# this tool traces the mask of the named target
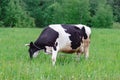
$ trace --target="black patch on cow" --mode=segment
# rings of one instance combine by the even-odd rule
[[[53,47],[53,48],[56,52],[57,49],[56,48],[58,44],[57,41]]]
[[[56,45],[57,47],[58,43],[57,41],[55,45]]]
[[[74,27],[75,29],[79,30],[81,29],[75,26]]]
[[[59,36],[58,32],[57,32],[51,28],[49,27],[48,27],[44,29],[41,34],[35,42],[35,46],[36,45],[42,49],[45,49],[45,46],[49,46],[54,47],[55,43],[56,40]]]
[[[56,45],[55,42],[59,35],[58,36],[58,32],[57,32],[51,28],[49,27],[48,27],[44,29],[41,34],[38,38],[34,43],[32,41],[30,44],[29,50],[30,58],[32,58],[34,53],[35,52],[42,49],[46,50],[45,46],[55,47],[54,48],[56,51],[56,47],[53,46]]]
[[[78,28],[79,27],[77,27],[73,25],[62,25],[63,28],[66,29],[65,32],[70,34],[72,36],[69,37],[71,41],[71,45],[72,49],[76,49],[77,48],[81,45],[82,39],[82,38],[84,35],[83,31],[84,29],[83,30]]]
[[[57,50],[55,45],[54,47],[53,45],[53,49],[56,51]]]
[[[84,35],[84,39],[87,39],[88,36],[87,36],[84,25],[82,28],[82,32],[84,32],[82,34]]]

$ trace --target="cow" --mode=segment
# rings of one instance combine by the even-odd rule
[[[29,51],[28,49],[31,60],[32,58],[37,56],[40,50],[44,50],[46,54],[52,54],[52,64],[55,65],[56,59],[58,52],[71,53],[77,53],[78,56],[83,53],[84,53],[86,59],[87,58],[89,57],[89,53],[90,39],[91,31],[90,27],[86,26],[87,25],[78,24],[74,25],[62,24],[52,24],[50,25],[43,30],[41,34],[35,42],[30,42],[30,44],[26,44],[26,46],[29,46]]]

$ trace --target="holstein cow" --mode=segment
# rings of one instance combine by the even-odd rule
[[[40,50],[44,50],[47,54],[52,54],[52,64],[55,65],[57,54],[59,51],[67,53],[71,53],[76,52],[79,56],[82,53],[84,53],[86,58],[88,58],[89,54],[89,47],[90,41],[91,29],[85,25],[80,24],[76,25],[69,25],[53,24],[55,25],[50,25],[43,30],[41,34],[38,38],[34,43],[32,42],[29,43],[31,44],[27,44],[25,45],[29,46],[29,52],[30,58],[35,57],[37,56]]]

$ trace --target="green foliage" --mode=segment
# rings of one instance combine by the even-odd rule
[[[43,14],[45,19],[46,19],[45,23],[46,25],[50,24],[61,23],[62,19],[61,15],[62,17],[61,13],[62,15],[62,13],[60,4],[57,2],[55,2],[55,3],[48,6],[45,10],[44,14]]]
[[[103,3],[98,5],[98,7],[96,11],[96,13],[93,17],[92,20],[92,24],[94,27],[105,28],[110,28],[112,26],[113,22],[113,13],[111,8],[108,4],[107,6],[105,2]]]
[[[46,4],[43,3],[42,0],[41,1],[39,0],[23,0],[26,4],[27,5],[23,6],[28,13],[29,11],[30,16],[33,18],[34,18],[35,25],[38,27],[43,26],[44,26],[44,22],[47,20],[44,20],[43,16],[44,10],[43,10],[46,5]],[[44,5],[43,6],[43,4],[44,4]],[[42,6],[41,7],[41,5],[42,5]]]
[[[120,22],[120,8],[119,4],[120,4],[119,0],[16,0],[0,0],[0,27],[34,27],[34,26],[38,27],[42,27],[46,26],[50,24],[85,24],[89,26],[96,27],[105,27],[107,28],[111,26],[114,21],[116,22]]]
[[[88,24],[86,23],[90,20],[89,5],[89,1],[87,0],[79,0],[81,1],[77,0],[72,1],[74,0],[65,0],[63,3],[63,8],[62,6],[63,11],[63,15],[65,19],[63,19],[67,22],[65,23],[76,24],[83,23],[84,24]]]
[[[45,9],[44,16],[46,20],[46,24],[57,24],[55,23],[59,24],[57,23],[68,24],[78,24],[80,23],[87,24],[87,21],[88,23],[90,19],[89,6],[89,2],[88,0],[84,0],[78,1],[80,0],[73,0],[75,1],[71,0],[62,0],[61,2],[57,2],[57,1],[50,5]]]
[[[90,6],[90,15],[93,17],[96,13],[97,7],[98,9],[99,0],[89,0]]]
[[[55,66],[53,68],[51,61],[51,55],[49,55],[43,54],[45,53],[41,51],[39,55],[35,58],[32,60],[30,60],[28,52],[28,47],[25,47],[24,44],[28,43],[32,40],[33,42],[37,38],[42,30],[37,28],[11,28],[0,28],[0,46],[1,44],[0,53],[0,79],[3,80],[119,80],[120,78],[120,52],[120,37],[119,39],[120,30],[114,29],[92,29],[92,33],[94,33],[91,37],[90,54],[90,58],[89,56],[88,60],[85,60],[83,55],[81,55],[81,57],[79,61],[76,59],[76,55],[74,54],[69,54],[71,55],[59,53],[57,57],[57,61]]]
[[[113,10],[114,17],[114,21],[119,22],[120,22],[120,0],[107,0],[108,2],[108,4],[110,4]]]
[[[22,8],[20,5],[20,0],[15,1],[17,0],[13,0],[7,1],[9,0],[5,0],[0,4],[4,4],[2,6],[2,14],[5,14],[1,16],[1,20],[3,21],[4,26],[9,27],[34,27],[34,20],[29,16],[27,14]],[[6,5],[4,5],[5,2]]]

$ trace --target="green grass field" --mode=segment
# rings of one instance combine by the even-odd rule
[[[39,35],[41,31],[41,29],[37,28],[0,28],[0,80],[120,80],[120,30],[118,29],[92,29],[91,43],[90,48],[90,56],[88,60],[85,60],[83,55],[82,57],[81,55],[80,61],[76,60],[76,56],[75,54],[69,55],[66,54],[60,53],[64,55],[61,56],[60,54],[58,55],[56,64],[53,68],[51,60],[51,55],[47,55],[43,53],[45,52],[40,52],[39,56],[38,57],[33,59],[34,60],[30,60],[28,52],[28,47],[23,46],[25,45],[25,44],[30,42],[31,41],[35,41]]]

